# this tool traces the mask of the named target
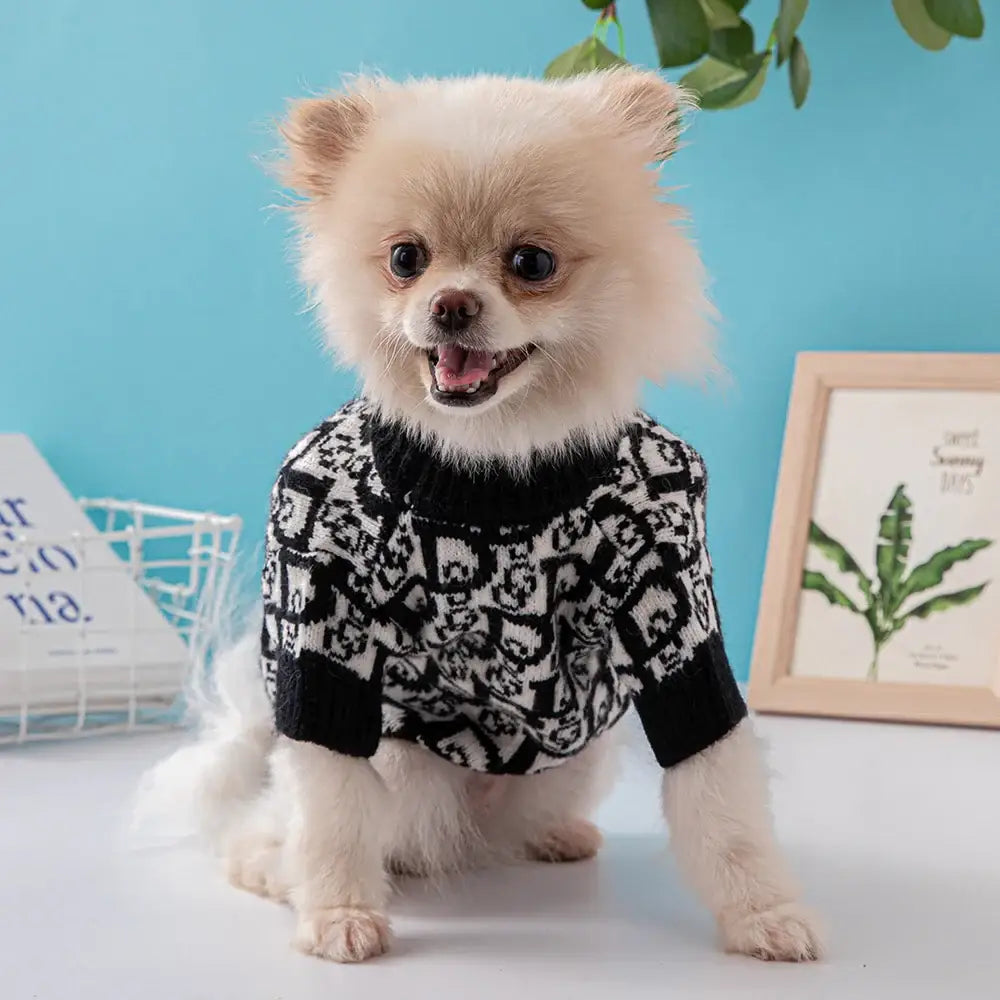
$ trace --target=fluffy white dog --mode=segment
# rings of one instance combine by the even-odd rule
[[[223,855],[233,883],[294,906],[302,950],[338,961],[358,961],[384,952],[390,939],[387,911],[391,873],[433,874],[506,858],[570,861],[593,856],[602,839],[588,817],[612,778],[617,722],[634,704],[663,770],[663,808],[680,868],[716,918],[725,948],[766,959],[813,960],[822,950],[814,919],[802,906],[773,834],[764,765],[722,648],[704,537],[705,470],[694,451],[636,408],[642,382],[702,366],[712,356],[702,267],[651,167],[674,153],[685,109],[683,93],[654,74],[619,70],[554,83],[492,77],[406,83],[359,78],[341,93],[294,103],[285,126],[287,183],[298,192],[302,269],[332,348],[361,374],[364,392],[293,448],[274,489],[264,582],[263,629],[222,656],[200,739],[153,772],[149,793],[188,809]]]

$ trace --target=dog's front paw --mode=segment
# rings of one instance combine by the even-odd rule
[[[302,952],[338,962],[359,962],[382,954],[388,949],[390,941],[389,923],[383,915],[370,910],[344,906],[315,911],[300,916],[295,944]]]
[[[767,910],[736,913],[722,917],[719,922],[723,942],[727,951],[744,954],[763,960],[778,961],[811,961],[820,958],[824,951],[818,920],[808,909],[797,903],[791,902],[777,905]]]
[[[588,820],[576,818],[548,830],[541,836],[527,845],[527,855],[534,860],[550,862],[567,862],[593,858],[603,843],[603,837],[598,828]]]

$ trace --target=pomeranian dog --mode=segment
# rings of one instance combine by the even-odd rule
[[[679,868],[716,919],[724,948],[765,959],[810,961],[822,952],[816,921],[802,905],[773,833],[765,767],[721,643],[704,534],[705,469],[694,451],[636,408],[642,383],[711,364],[711,314],[698,255],[679,227],[681,213],[663,200],[656,168],[675,151],[688,101],[681,90],[652,73],[622,69],[553,82],[489,77],[397,83],[361,77],[340,93],[294,102],[283,128],[285,180],[297,194],[302,272],[332,349],[361,375],[364,392],[294,447],[274,486],[264,577],[263,627],[217,659],[201,737],[153,770],[146,793],[191,816],[222,855],[232,883],[294,906],[301,950],[340,962],[381,955],[391,943],[387,912],[392,874],[433,875],[500,860],[574,861],[595,855],[602,839],[589,817],[612,780],[621,715],[634,705],[662,770],[662,804]]]

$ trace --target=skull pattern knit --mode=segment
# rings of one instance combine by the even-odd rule
[[[262,671],[279,733],[349,755],[371,757],[383,736],[410,740],[463,767],[496,774],[527,774],[560,764],[616,723],[634,703],[657,762],[665,768],[692,756],[727,734],[747,714],[721,640],[705,533],[706,476],[702,460],[693,449],[640,411],[633,415],[610,448],[536,460],[526,472],[454,466],[398,425],[382,420],[368,402],[356,399],[305,437],[289,454],[273,490],[263,580]]]

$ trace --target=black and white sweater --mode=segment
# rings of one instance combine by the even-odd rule
[[[353,401],[304,438],[288,456],[273,491],[263,583],[262,667],[279,733],[351,755],[371,757],[383,735],[410,740],[457,764],[482,772],[526,774],[560,764],[614,724],[634,702],[657,761],[668,767],[704,749],[730,731],[747,712],[723,650],[705,540],[705,469],[698,453],[641,412],[627,424],[616,450],[536,464],[526,478],[500,472],[478,474],[447,464],[397,426],[380,421],[365,401]]]

